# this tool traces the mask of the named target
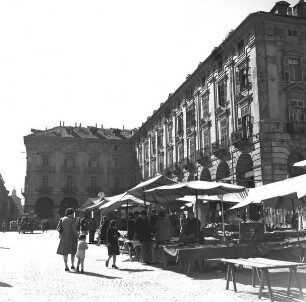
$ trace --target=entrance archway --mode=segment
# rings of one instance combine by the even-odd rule
[[[48,197],[41,197],[36,201],[35,208],[35,214],[36,214],[38,218],[45,219],[54,217],[53,206],[53,201]]]
[[[305,174],[305,170],[303,168],[299,167],[294,167],[293,164],[297,162],[301,161],[305,159],[303,155],[299,153],[294,152],[289,155],[287,161],[287,168],[288,178],[290,178],[301,175]]]
[[[246,187],[249,188],[254,188],[255,186],[254,178],[253,163],[251,156],[248,154],[241,154],[237,162],[236,171],[236,179],[237,185],[241,185]]]
[[[200,180],[203,181],[211,181],[211,176],[210,171],[206,168],[204,166],[200,176]]]
[[[217,169],[216,178],[217,182],[219,180],[221,180],[230,176],[230,170],[227,163],[225,162],[220,162]],[[230,180],[226,181],[226,182],[230,183]]]
[[[60,216],[63,217],[67,208],[71,208],[75,209],[78,208],[78,204],[77,200],[71,197],[67,197],[62,200],[59,211]]]

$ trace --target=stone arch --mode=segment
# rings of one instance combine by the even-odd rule
[[[227,163],[223,161],[224,162],[220,162],[217,168],[216,177],[216,181],[226,178],[230,176],[230,171],[229,167]]]
[[[38,218],[45,219],[54,217],[54,204],[52,200],[48,197],[41,197],[36,201],[35,208],[35,214],[36,214]]]
[[[254,175],[253,161],[250,155],[245,153],[242,153],[238,159],[236,167],[236,181],[237,185],[241,185],[246,187],[249,188],[255,188]]]
[[[299,167],[294,167],[293,164],[297,162],[301,161],[305,159],[303,155],[301,153],[295,152],[293,152],[289,154],[287,161],[287,170],[288,176],[289,178],[305,174],[305,170],[303,168]]]
[[[211,176],[210,172],[208,168],[203,167],[202,172],[201,170],[200,180],[203,181],[211,181]]]
[[[75,198],[69,197],[67,197],[62,200],[59,211],[60,216],[63,217],[67,208],[71,208],[75,209],[78,208],[78,202]]]

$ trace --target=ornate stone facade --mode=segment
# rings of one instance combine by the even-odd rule
[[[64,212],[67,207],[79,208],[89,197],[97,197],[99,192],[104,192],[106,196],[116,195],[130,188],[130,146],[128,140],[131,136],[131,131],[116,129],[106,129],[94,127],[76,127],[61,126],[43,131],[32,129],[32,134],[24,137],[27,156],[27,171],[24,190],[25,204],[25,211],[31,215],[36,215],[40,218],[49,218],[52,226]]]
[[[211,53],[186,80],[174,93],[170,94],[168,98],[138,130],[130,140],[136,156],[132,171],[133,183],[137,184],[141,179],[146,179],[160,173],[186,181],[186,169],[194,179],[226,181],[252,187],[283,179],[303,172],[292,167],[292,163],[305,158],[306,154],[306,19],[306,4],[302,0],[292,8],[285,0],[276,3],[270,12],[260,12],[249,15],[237,28],[229,33],[219,46],[214,48]],[[146,161],[148,157],[156,160]]]

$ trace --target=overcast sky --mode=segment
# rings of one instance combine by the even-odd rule
[[[0,0],[0,95],[1,113],[0,117],[1,141],[0,171],[7,189],[12,190],[15,186],[18,196],[23,185],[26,172],[26,157],[23,137],[31,133],[31,128],[42,129],[56,127],[62,120],[67,125],[81,124],[87,126],[98,124],[98,126],[132,129],[140,126],[167,98],[168,94],[176,90],[189,74],[195,70],[199,62],[204,60],[215,46],[219,45],[231,29],[235,29],[248,14],[258,11],[270,11],[274,4],[274,0],[158,0],[151,1],[141,0],[35,0]],[[299,1],[289,1],[293,6]]]

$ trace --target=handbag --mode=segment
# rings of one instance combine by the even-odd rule
[[[63,234],[62,220],[63,219],[60,219],[57,227],[57,230],[61,236],[62,232]]]

